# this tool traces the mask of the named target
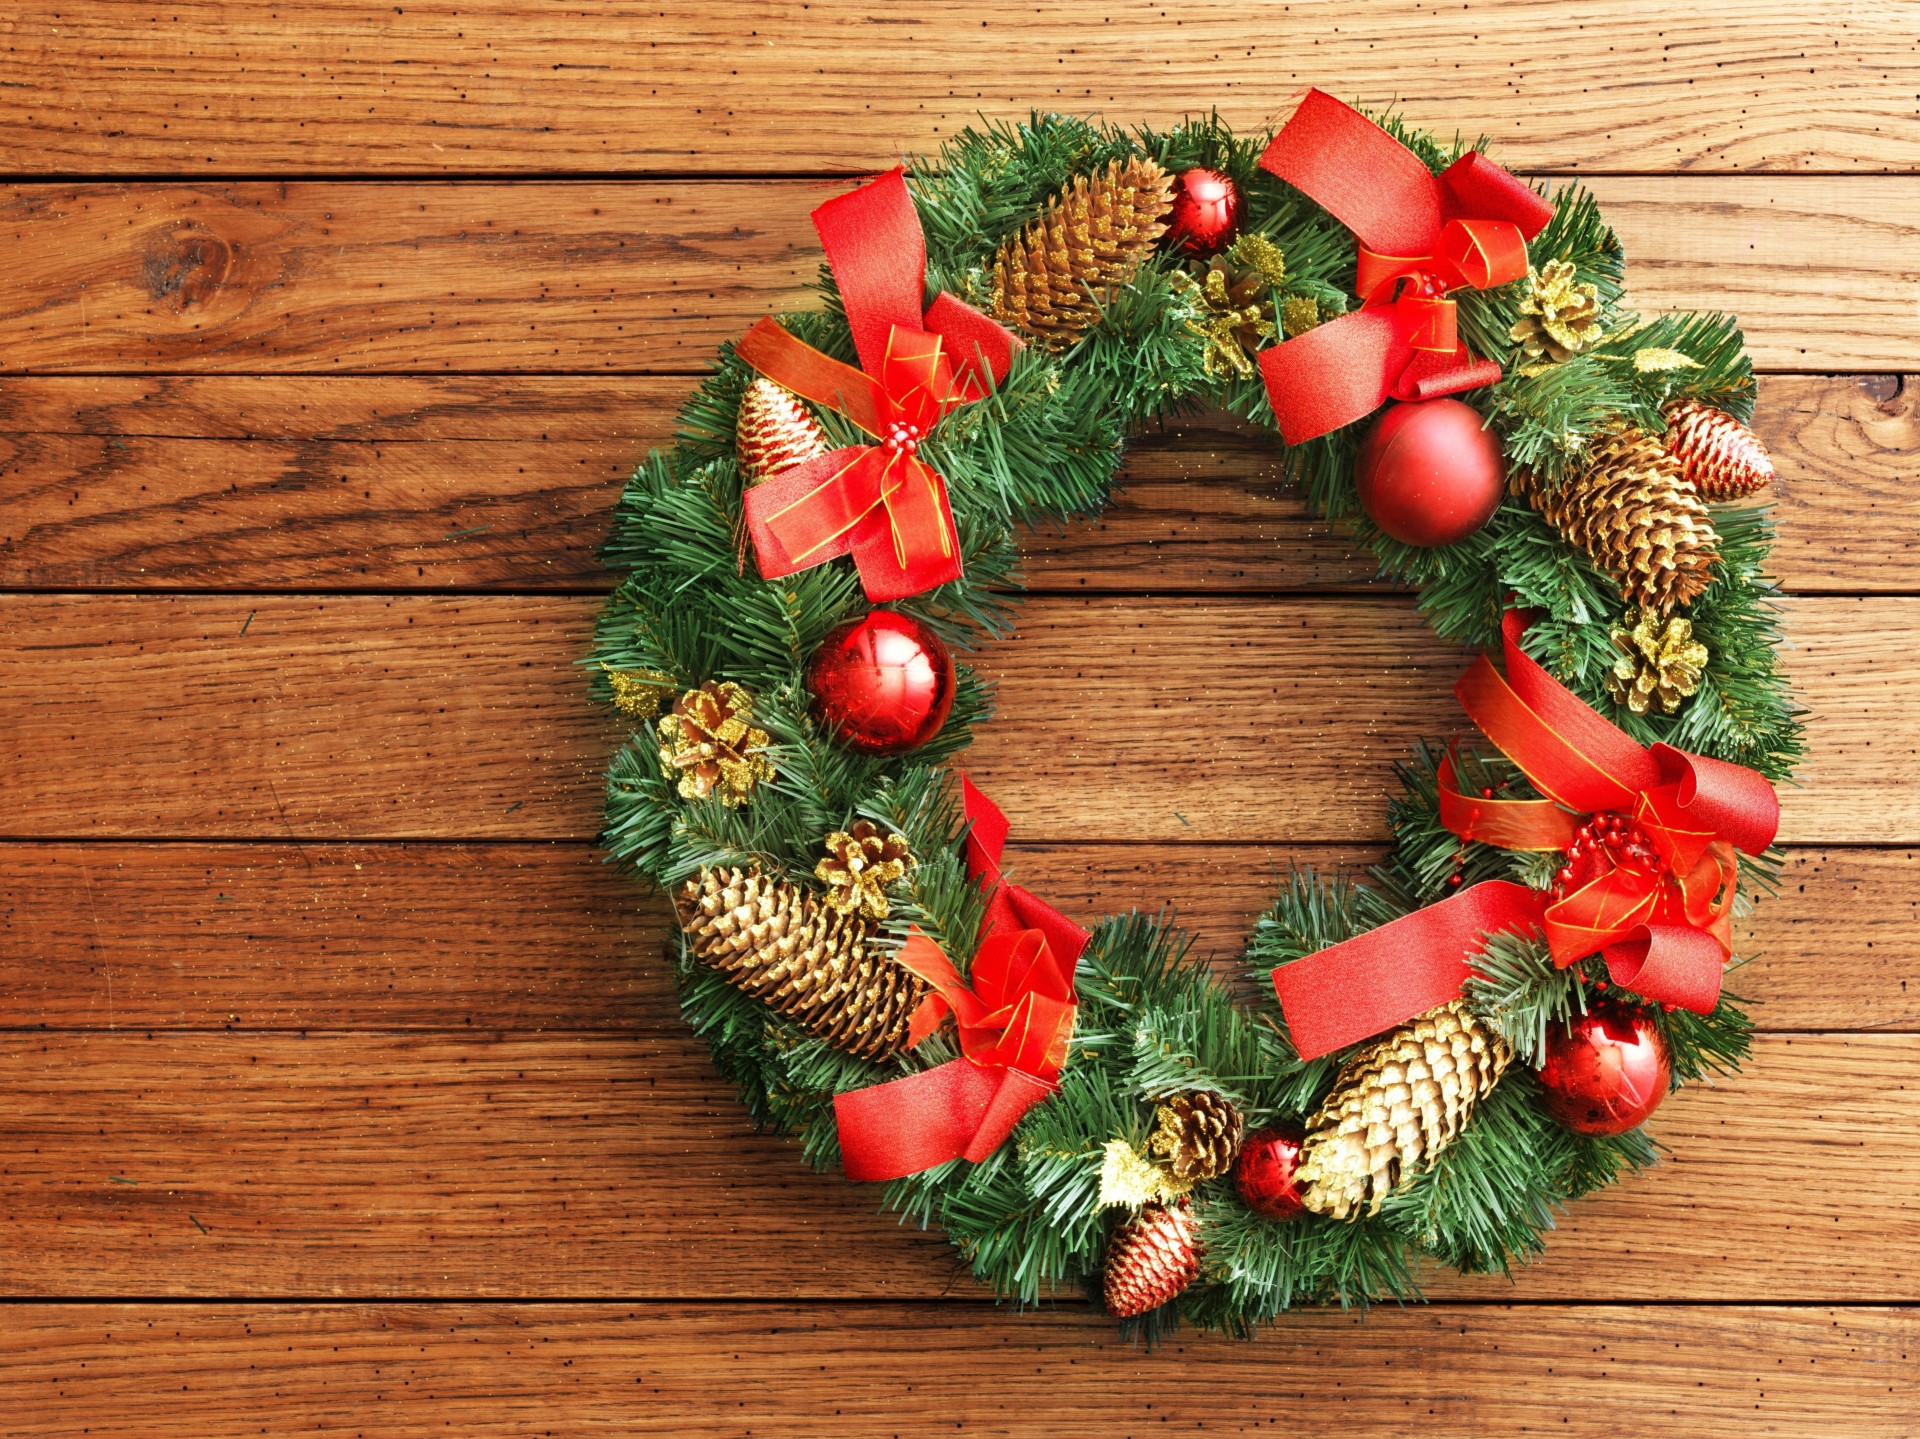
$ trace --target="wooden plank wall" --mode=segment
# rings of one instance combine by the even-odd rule
[[[0,21],[0,1026],[0,1222],[6,1239],[0,1401],[9,1434],[780,1434],[1225,1432],[1912,1435],[1920,1370],[1920,979],[1914,898],[1920,866],[1920,571],[1913,289],[1920,274],[1920,20],[1904,0],[1738,0],[1691,13],[1660,0],[1039,5],[599,4],[31,0]],[[805,212],[824,195],[971,120],[1056,107],[1162,123],[1209,105],[1248,126],[1279,116],[1308,82],[1496,141],[1515,167],[1590,182],[1624,233],[1643,304],[1738,309],[1763,372],[1758,426],[1781,461],[1779,569],[1815,755],[1786,805],[1789,883],[1748,932],[1761,1035],[1746,1079],[1678,1098],[1656,1124],[1672,1162],[1573,1211],[1544,1262],[1508,1282],[1435,1276],[1427,1308],[1297,1316],[1254,1344],[1193,1337],[1144,1355],[1073,1301],[1021,1316],[991,1307],[941,1241],[875,1215],[872,1194],[805,1171],[785,1143],[754,1133],[677,1019],[659,953],[664,912],[604,868],[591,845],[611,727],[586,709],[575,664],[608,579],[593,555],[615,492],[719,341],[795,296],[818,262]],[[1447,688],[1462,659],[1281,490],[1271,447],[1246,428],[1199,416],[1143,443],[1106,518],[1029,545],[1035,599],[991,663],[1005,700],[970,762],[1012,815],[1025,876],[1082,915],[1171,903],[1226,958],[1290,860],[1361,864],[1382,844],[1386,766],[1412,738],[1457,725]]]

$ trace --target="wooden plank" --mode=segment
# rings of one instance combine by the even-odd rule
[[[8,838],[587,838],[598,832],[601,776],[617,731],[611,718],[587,710],[577,659],[587,648],[596,603],[589,598],[18,595],[0,599],[0,791],[8,794]],[[1463,728],[1450,688],[1466,657],[1433,638],[1406,598],[1045,599],[1028,603],[1016,638],[986,654],[981,668],[1000,682],[1006,709],[977,735],[967,763],[1027,840],[1364,842],[1381,837],[1391,766],[1417,738]],[[1801,843],[1920,843],[1920,797],[1910,748],[1920,657],[1883,643],[1915,624],[1912,600],[1813,598],[1790,601],[1788,668],[1813,716],[1806,786],[1785,792],[1783,840]]]
[[[370,589],[489,588],[567,592],[604,590],[613,582],[595,557],[621,479],[649,446],[667,441],[690,381],[674,378],[190,376],[135,378],[25,377],[0,385],[0,584],[12,588]],[[1274,441],[1254,428],[1212,414],[1145,437],[1132,450],[1117,501],[1100,520],[1025,538],[1030,583],[1039,590],[1348,590],[1369,585],[1370,557],[1314,520],[1284,484]],[[1920,528],[1920,493],[1906,476],[1920,447],[1915,388],[1896,377],[1766,376],[1761,383],[1757,428],[1779,460],[1777,573],[1790,591],[1912,592],[1911,538]]]
[[[1591,1439],[1641,1432],[1738,1439],[1757,1434],[1818,1434],[1843,1439],[1910,1436],[1917,1320],[1910,1310],[1877,1308],[1452,1306],[1293,1315],[1256,1343],[1187,1335],[1152,1352],[1116,1340],[1103,1317],[1066,1308],[1020,1318],[963,1305],[792,1306],[419,1304],[13,1305],[0,1314],[0,1396],[21,1439],[79,1434],[216,1439],[322,1430],[385,1436],[575,1434],[604,1430],[681,1439],[758,1434],[834,1439],[938,1425],[970,1434],[1096,1439],[1142,1432],[1266,1433],[1281,1413],[1288,1432],[1314,1439],[1420,1431],[1511,1435],[1546,1432]]]
[[[141,1032],[19,1035],[0,1052],[0,1195],[13,1295],[587,1297],[937,1297],[972,1290],[943,1239],[876,1213],[879,1192],[809,1171],[789,1142],[755,1133],[697,1040],[682,1029],[629,1034],[528,1036]],[[1920,1114],[1908,1098],[1920,1077],[1920,1035],[1763,1036],[1741,1080],[1674,1096],[1653,1127],[1672,1160],[1573,1207],[1543,1260],[1516,1280],[1434,1276],[1434,1294],[1484,1298],[1914,1302],[1920,1299]],[[1863,1246],[1854,1224],[1863,1212],[1875,1215],[1873,1243]]]
[[[764,312],[799,305],[820,261],[807,213],[823,196],[819,184],[756,181],[409,184],[258,182],[165,184],[41,184],[0,187],[0,231],[11,260],[0,279],[0,372],[445,371],[697,371]],[[1909,322],[1886,298],[1884,276],[1908,268],[1920,233],[1920,176],[1605,178],[1594,183],[1634,257],[1633,288],[1649,306],[1740,309],[1757,365],[1774,370],[1902,370],[1913,362]]]
[[[262,844],[16,844],[0,846],[0,992],[10,996],[12,1027],[459,1030],[640,1030],[680,1024],[668,973],[654,961],[671,930],[665,903],[582,844]],[[1920,851],[1792,850],[1783,889],[1740,928],[1738,951],[1756,956],[1734,981],[1763,1030],[1855,1029],[1920,1030],[1920,978],[1912,945],[1920,887]],[[1248,929],[1292,864],[1358,873],[1379,851],[1339,846],[1016,845],[1010,853],[1021,880],[1080,918],[1170,905],[1199,948],[1236,979]]]
[[[316,0],[263,12],[239,28],[218,0],[183,0],[152,13],[103,0],[68,1],[56,12],[24,12],[8,26],[9,85],[0,95],[0,146],[12,171],[128,174],[614,170],[631,172],[867,170],[891,164],[898,147],[925,149],[982,114],[1016,120],[1036,109],[1099,110],[1115,121],[1164,123],[1213,106],[1248,129],[1285,113],[1302,87],[1316,82],[1449,133],[1492,134],[1508,162],[1567,169],[1918,169],[1911,31],[1898,4],[1829,9],[1762,0],[1725,12],[1685,13],[1654,0],[1568,7],[1541,0],[1487,0],[1465,16],[1409,0],[1382,0],[1359,26],[1340,0],[1302,0],[1272,9],[1214,0],[1187,0],[1175,33],[1160,7],[1133,0],[1097,12],[989,0],[916,6],[911,13],[773,4],[589,6],[559,14],[540,4],[467,5]]]

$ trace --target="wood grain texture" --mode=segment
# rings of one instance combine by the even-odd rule
[[[617,735],[612,717],[588,712],[577,657],[587,650],[595,603],[587,597],[0,596],[0,777],[10,838],[588,838],[598,832],[602,771]],[[1029,601],[1016,636],[983,656],[981,669],[1000,684],[1004,711],[978,732],[967,765],[1028,840],[1357,842],[1382,838],[1392,766],[1415,740],[1464,728],[1450,689],[1466,658],[1430,633],[1407,598],[1053,598]],[[1784,793],[1782,839],[1795,843],[1920,844],[1920,794],[1910,717],[1920,705],[1920,655],[1885,645],[1920,616],[1912,599],[1801,598],[1788,602],[1787,669],[1811,718],[1807,787]]]
[[[1900,0],[1831,7],[1748,0],[1698,13],[1650,0],[1568,6],[1552,0],[1482,0],[1463,8],[1383,0],[1357,25],[1351,7],[1331,0],[1262,7],[1217,0],[1187,0],[1174,20],[1161,5],[1124,0],[1092,10],[991,0],[823,7],[769,3],[564,6],[529,0],[476,4],[301,0],[233,24],[231,9],[213,0],[171,0],[166,6],[70,0],[20,11],[6,28],[10,82],[0,94],[0,146],[14,171],[154,174],[377,171],[800,171],[884,168],[899,148],[926,149],[982,113],[1011,120],[1049,108],[1161,124],[1214,105],[1243,128],[1281,117],[1308,83],[1377,105],[1399,103],[1419,124],[1494,137],[1503,160],[1546,168],[1920,170],[1912,32]]]
[[[11,261],[0,275],[0,372],[471,371],[696,371],[765,312],[800,307],[821,259],[807,212],[843,184],[756,181],[403,184],[294,182],[0,186],[0,235]],[[1592,183],[1628,249],[1632,292],[1649,308],[1738,309],[1756,365],[1773,371],[1904,370],[1913,364],[1911,308],[1891,300],[1886,279],[1920,266],[1920,176],[1604,178]]]
[[[650,446],[667,442],[690,381],[677,378],[180,376],[161,378],[29,377],[0,382],[0,587],[41,589],[428,590],[444,588],[600,592],[614,582],[595,557],[622,479]],[[1372,557],[1315,520],[1284,483],[1275,441],[1254,427],[1207,415],[1144,436],[1130,452],[1116,503],[1097,520],[1024,537],[1030,584],[1040,590],[1260,591],[1368,588]],[[1920,533],[1920,387],[1895,376],[1763,376],[1755,425],[1778,461],[1776,574],[1792,592],[1911,592]]]
[[[412,1438],[453,1432],[476,1439],[611,1432],[684,1438],[770,1434],[811,1439],[898,1435],[947,1428],[970,1435],[1110,1439],[1147,1433],[1268,1434],[1277,1419],[1306,1439],[1408,1433],[1520,1435],[1545,1431],[1581,1439],[1682,1432],[1694,1439],[1813,1434],[1892,1439],[1910,1435],[1918,1321],[1910,1309],[1454,1306],[1298,1317],[1261,1345],[1188,1336],[1150,1353],[1123,1344],[1099,1317],[1058,1309],[1019,1318],[968,1305],[750,1306],[422,1305],[47,1305],[0,1310],[0,1396],[21,1439],[136,1433],[151,1439],[209,1439],[342,1433]]]
[[[0,846],[0,993],[9,997],[2,1028],[514,1031],[679,1029],[670,977],[655,961],[671,931],[665,901],[610,867],[586,844],[17,844]],[[1920,957],[1909,944],[1920,905],[1920,851],[1790,850],[1782,889],[1736,930],[1738,952],[1752,957],[1734,981],[1762,1030],[1920,1030]],[[1015,844],[1008,854],[1019,878],[1080,919],[1168,905],[1224,975],[1237,980],[1247,931],[1293,863],[1358,874],[1381,850],[1317,845]]]
[[[131,1032],[19,1035],[0,1049],[0,1092],[10,1136],[0,1159],[0,1218],[13,1294],[236,1297],[934,1297],[977,1291],[945,1238],[878,1214],[879,1191],[809,1171],[789,1142],[755,1132],[698,1040],[681,1027],[630,1034],[440,1035]],[[1435,1295],[1486,1298],[1920,1302],[1920,1200],[1907,1178],[1920,1163],[1920,1035],[1763,1035],[1738,1084],[1689,1087],[1665,1103],[1651,1129],[1673,1152],[1665,1164],[1573,1206],[1542,1260],[1507,1279],[1434,1274],[1426,1287]],[[1871,1244],[1856,1229],[1861,1213],[1874,1216]]]

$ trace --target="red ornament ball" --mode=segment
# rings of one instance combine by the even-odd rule
[[[816,718],[843,744],[869,754],[894,754],[917,748],[938,733],[950,712],[956,688],[955,664],[945,644],[919,620],[882,608],[834,629],[809,661],[806,680]]]
[[[1298,1127],[1276,1126],[1256,1132],[1244,1140],[1235,1162],[1234,1181],[1240,1196],[1250,1209],[1268,1219],[1282,1221],[1294,1218],[1304,1211],[1304,1195],[1296,1180],[1305,1132]]]
[[[1478,412],[1460,400],[1441,398],[1394,404],[1382,416],[1364,440],[1356,462],[1356,480],[1362,508],[1380,529],[1401,542],[1424,548],[1457,543],[1480,529],[1498,509],[1505,491],[1506,467],[1498,437],[1484,426]]]
[[[1237,184],[1221,173],[1203,168],[1193,168],[1180,173],[1175,182],[1175,197],[1168,224],[1167,241],[1170,248],[1188,255],[1205,258],[1225,248],[1238,234],[1244,210],[1243,198]]]
[[[1590,1001],[1587,1014],[1573,1018],[1571,1025],[1550,1027],[1545,1059],[1537,1073],[1548,1111],[1575,1133],[1600,1136],[1620,1134],[1644,1122],[1669,1091],[1671,1060],[1667,1043],[1648,1012],[1610,1001]]]

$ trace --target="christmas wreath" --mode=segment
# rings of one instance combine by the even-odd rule
[[[1754,382],[1736,322],[1719,313],[1638,317],[1624,306],[1622,248],[1591,196],[1571,185],[1548,197],[1471,150],[1313,93],[1271,139],[1240,139],[1215,118],[1155,133],[1054,116],[962,133],[932,162],[886,174],[814,211],[826,258],[818,310],[761,321],[728,347],[684,409],[677,443],[646,458],[621,495],[606,556],[625,577],[606,606],[589,663],[595,692],[633,725],[608,774],[606,847],[673,898],[682,1008],[758,1121],[797,1136],[811,1162],[884,1184],[888,1207],[946,1231],[983,1281],[1018,1302],[1089,1284],[1114,1314],[1154,1332],[1179,1319],[1245,1333],[1296,1303],[1412,1295],[1420,1254],[1469,1271],[1504,1270],[1539,1251],[1558,1207],[1655,1159],[1643,1122],[1671,1088],[1738,1066],[1751,1024],[1727,988],[1733,912],[1775,881],[1775,790],[1802,750],[1797,714],[1776,667],[1767,510],[1748,498],[1772,473],[1748,420]],[[1130,433],[1184,405],[1211,405],[1278,430],[1290,475],[1327,519],[1350,526],[1446,638],[1481,649],[1456,691],[1485,741],[1422,744],[1402,766],[1391,853],[1362,884],[1295,871],[1253,930],[1245,957],[1261,1002],[1247,1005],[1167,920],[1134,912],[1084,930],[1002,872],[1008,820],[951,764],[990,709],[988,686],[955,658],[1008,631],[1019,591],[1016,528],[1100,511]]]

